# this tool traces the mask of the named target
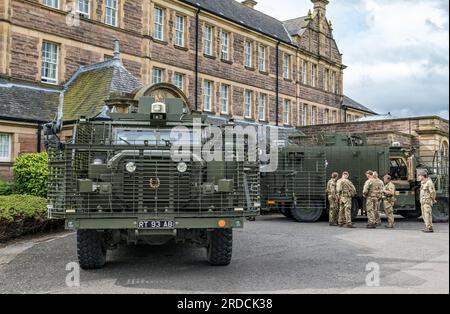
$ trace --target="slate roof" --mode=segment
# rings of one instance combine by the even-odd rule
[[[8,80],[0,79],[0,119],[7,119],[31,122],[46,122],[52,120],[57,111],[59,100],[59,90],[47,89],[39,86],[16,83]]]
[[[344,96],[343,99],[341,106],[362,111],[372,114],[376,115],[378,114],[367,107],[361,104],[347,96]]]
[[[302,35],[306,27],[309,23],[308,16],[305,16],[301,17],[285,21],[283,23],[286,29],[291,36]]]
[[[66,91],[64,101],[63,119],[66,121],[78,120],[80,116],[92,117],[100,113],[106,101],[112,93],[120,92],[125,93],[130,93],[143,85],[117,60],[109,60],[104,62],[85,67],[81,67],[80,69],[65,86]]]
[[[254,9],[250,8],[235,0],[180,0],[183,2],[196,7],[199,7],[214,14],[245,26],[254,30],[278,39],[287,43],[293,43],[287,31],[282,22],[272,17]]]

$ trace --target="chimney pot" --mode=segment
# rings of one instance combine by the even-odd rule
[[[254,9],[258,2],[254,0],[243,0],[242,3],[244,5],[247,7],[252,8],[250,9]]]

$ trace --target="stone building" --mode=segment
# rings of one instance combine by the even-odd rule
[[[348,122],[363,116],[375,114],[371,110],[344,95],[344,63],[333,34],[332,24],[326,17],[328,0],[313,0],[312,10],[304,16],[288,21],[281,21],[257,11],[257,1],[213,0],[0,0],[0,173],[9,173],[11,164],[19,153],[40,150],[39,137],[42,122],[51,120],[56,113],[59,95],[72,76],[80,71],[80,66],[89,66],[113,58],[113,40],[118,39],[121,45],[121,64],[144,85],[165,81],[173,83],[183,90],[194,107],[215,115],[278,125],[298,126]]]

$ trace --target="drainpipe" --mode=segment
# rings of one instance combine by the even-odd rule
[[[42,141],[42,128],[43,130],[42,124],[38,124],[36,134],[37,135],[36,142],[36,149],[37,153],[41,153]]]
[[[276,126],[279,126],[279,64],[279,51],[280,41],[277,42],[276,51]]]
[[[202,9],[198,8],[196,14],[196,24],[195,51],[196,49],[195,56],[195,106],[195,111],[199,110],[198,109],[198,105],[199,85],[199,81],[198,83],[199,77],[199,17],[201,10]]]

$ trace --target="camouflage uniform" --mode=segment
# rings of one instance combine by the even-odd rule
[[[377,225],[381,225],[381,218],[380,213],[381,205],[383,201],[383,197],[382,199],[383,194],[381,193],[380,192],[378,199],[377,206],[375,212],[376,223]],[[382,191],[384,188],[384,183],[381,179],[377,178],[374,179],[377,181],[377,185],[380,186],[381,186]]]
[[[420,200],[422,212],[422,216],[427,229],[429,230],[433,230],[433,225],[432,210],[436,197],[436,193],[434,184],[432,180],[429,179],[425,182],[421,182],[420,196]]]
[[[329,221],[330,225],[337,225],[339,221],[338,222],[339,214],[339,198],[337,192],[337,183],[335,179],[330,179],[327,184],[327,192],[329,203]]]
[[[394,225],[394,214],[395,196],[396,190],[395,186],[392,182],[388,182],[385,186],[383,190],[383,202],[385,213],[387,217],[389,227],[393,227]]]
[[[371,178],[373,179],[366,180],[363,191],[363,195],[366,199],[366,209],[368,217],[368,224],[371,226],[375,226],[378,224],[377,220],[377,216],[376,212],[378,211],[379,207],[379,201],[382,197],[382,192],[384,184],[382,186],[380,183],[381,180]]]
[[[340,226],[347,225],[347,226],[352,225],[352,199],[356,194],[356,189],[351,181],[342,177],[341,179],[337,181],[337,187],[336,187],[339,198],[339,217],[338,222]]]

